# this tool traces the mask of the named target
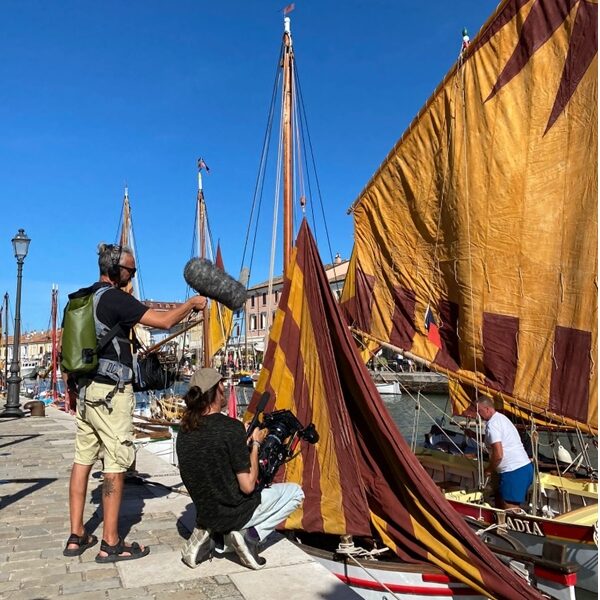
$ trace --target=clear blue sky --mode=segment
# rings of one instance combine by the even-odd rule
[[[192,251],[197,158],[203,155],[212,172],[203,179],[212,235],[220,240],[227,272],[238,275],[282,35],[282,0],[207,2],[187,0],[59,0],[53,1],[3,0],[0,23],[0,195],[0,293],[9,292],[14,313],[16,266],[10,239],[22,227],[32,240],[24,268],[21,330],[45,329],[49,324],[51,283],[59,284],[61,311],[68,293],[97,279],[97,243],[116,241],[125,182],[129,186],[140,271],[146,299],[181,300],[187,295],[182,270]],[[352,247],[352,219],[345,212],[453,63],[460,49],[462,27],[467,27],[472,38],[496,7],[496,1],[406,2],[399,0],[348,0],[344,2],[297,0],[291,16],[293,41],[333,252],[349,258]],[[266,279],[268,258],[264,256],[254,262],[252,283]],[[265,189],[265,206],[272,206],[273,191]],[[270,238],[270,223],[261,239]],[[330,259],[323,243],[323,260]]]

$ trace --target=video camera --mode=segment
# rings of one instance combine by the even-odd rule
[[[259,466],[259,472],[257,489],[262,489],[270,485],[277,471],[281,465],[293,459],[297,455],[296,448],[302,439],[314,445],[320,439],[313,422],[304,427],[293,413],[288,410],[280,410],[269,413],[264,413],[264,408],[269,400],[269,395],[266,391],[262,396],[247,432],[249,438],[256,427],[269,430],[266,437],[260,448],[258,460]],[[262,422],[258,422],[261,413],[263,417]]]

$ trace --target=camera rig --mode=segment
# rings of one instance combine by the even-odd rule
[[[261,398],[254,416],[249,426],[247,433],[249,439],[255,428],[267,429],[268,433],[259,450],[258,462],[259,466],[259,472],[257,488],[262,489],[270,485],[278,470],[281,465],[293,459],[298,453],[297,448],[301,440],[313,444],[319,441],[319,435],[313,423],[304,427],[293,413],[289,410],[278,410],[271,413],[264,413],[264,408],[270,396],[266,391]],[[258,420],[262,414],[262,421]]]

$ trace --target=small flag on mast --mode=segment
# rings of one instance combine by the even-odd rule
[[[425,314],[425,318],[424,322],[427,332],[427,336],[430,341],[439,348],[442,349],[442,344],[438,326],[432,311],[431,310],[430,305],[428,305]]]
[[[283,14],[286,15],[293,11],[295,7],[295,3],[290,3],[292,4],[288,4],[283,10]]]
[[[207,173],[211,172],[208,166],[202,158],[199,158],[198,161],[198,167],[199,171],[206,170]]]

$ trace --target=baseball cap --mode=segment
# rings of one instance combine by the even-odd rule
[[[222,375],[214,369],[210,368],[201,368],[193,374],[190,380],[190,387],[195,386],[199,388],[203,394],[204,393],[216,385],[223,379]]]

